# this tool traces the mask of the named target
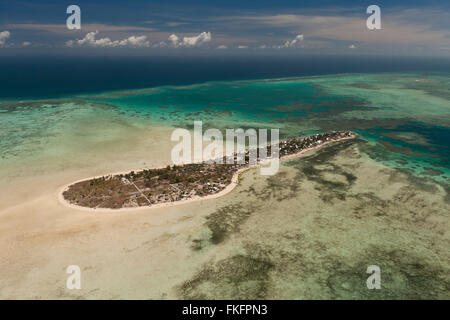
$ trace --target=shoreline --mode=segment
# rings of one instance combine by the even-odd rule
[[[222,190],[217,193],[204,196],[194,196],[190,198],[169,202],[165,202],[154,204],[150,206],[141,206],[121,208],[94,208],[82,206],[70,203],[64,196],[64,192],[68,190],[70,186],[80,182],[88,181],[93,179],[97,179],[106,176],[104,175],[95,176],[78,180],[65,185],[59,189],[57,196],[59,203],[68,208],[94,213],[96,212],[107,213],[115,213],[145,210],[177,206],[203,200],[209,200],[218,198],[224,196],[234,190],[239,182],[239,175],[248,170],[260,167],[263,163],[259,163],[252,165],[238,169],[233,175],[229,184]],[[326,141],[319,145],[304,149],[296,153],[283,156],[280,156],[279,161],[289,160],[297,157],[305,153],[319,149],[333,143],[339,143],[339,142],[356,138],[357,134],[353,133],[353,135],[349,137],[343,137],[338,140]],[[114,176],[122,174],[126,174],[130,172],[130,170],[108,174]],[[165,168],[163,167],[156,167],[151,169],[149,170]]]

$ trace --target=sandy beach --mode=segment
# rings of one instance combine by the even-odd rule
[[[80,182],[103,177],[105,175],[99,175],[75,181],[62,187],[58,194],[58,201],[69,208],[92,212],[125,212],[139,210],[162,208],[186,204],[197,201],[215,199],[223,196],[231,192],[239,183],[239,177],[243,172],[263,166],[265,164],[260,163],[237,170],[231,178],[231,182],[224,189],[217,193],[205,196],[194,196],[190,198],[170,202],[153,204],[150,206],[144,206],[115,209],[103,208],[90,208],[77,205],[71,203],[64,198],[63,194],[69,187],[69,186]],[[330,141],[322,143],[321,145],[308,148],[296,153],[279,157],[280,161],[292,159],[309,152],[325,147],[330,144],[334,143],[338,143],[346,140],[353,139],[357,136],[355,135],[351,137],[342,138],[338,141]],[[113,176],[122,174],[126,174],[130,172],[130,170],[108,174]],[[166,167],[162,166],[155,168],[149,168],[152,169],[161,169]],[[135,171],[143,170],[142,168]]]

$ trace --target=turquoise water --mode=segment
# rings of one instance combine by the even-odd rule
[[[354,130],[363,138],[371,142],[368,154],[376,160],[394,167],[408,169],[417,175],[431,177],[436,180],[448,182],[450,175],[449,161],[450,157],[450,77],[446,75],[396,74],[364,74],[312,77],[292,79],[222,82],[216,82],[187,86],[168,86],[137,93],[124,92],[113,97],[101,97],[98,101],[118,106],[128,114],[155,119],[175,126],[190,127],[194,120],[203,120],[207,127],[251,127],[257,125],[264,127],[278,127],[282,136],[295,136],[330,130]]]
[[[51,150],[58,155],[52,137],[70,136],[69,132],[76,132],[77,124],[103,117],[123,118],[128,120],[191,128],[194,120],[204,120],[204,127],[229,128],[279,128],[281,137],[304,135],[316,132],[334,130],[355,130],[363,139],[368,140],[366,153],[373,159],[395,167],[407,169],[416,175],[429,177],[441,182],[448,182],[450,178],[450,91],[450,76],[445,74],[426,75],[422,74],[387,73],[383,74],[353,74],[281,79],[242,81],[222,81],[183,86],[165,86],[148,89],[121,91],[85,96],[77,96],[75,100],[64,100],[17,102],[5,102],[0,105],[1,144],[2,158],[12,160],[16,157],[28,157]]]
[[[213,82],[196,85],[175,87],[171,86],[163,87],[138,94],[130,94],[124,93],[119,97],[99,99],[99,101],[119,106],[124,110],[147,116],[174,124],[179,124],[185,122],[190,122],[194,119],[209,122],[217,120],[240,121],[254,121],[264,123],[282,123],[297,118],[307,118],[313,115],[334,112],[342,112],[353,109],[361,108],[359,101],[355,101],[350,98],[334,94],[322,95],[319,89],[310,82],[298,80],[282,80],[219,82]]]

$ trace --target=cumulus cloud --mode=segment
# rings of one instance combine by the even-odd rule
[[[161,41],[160,42],[153,45],[152,47],[155,48],[163,48],[168,46],[168,44],[166,42],[162,41]]]
[[[148,47],[150,44],[150,42],[148,41],[146,36],[131,36],[126,39],[122,40],[120,43],[121,45],[137,47]]]
[[[179,46],[180,42],[180,41],[179,37],[174,34],[173,34],[169,36],[168,40],[171,45],[175,47]]]
[[[66,42],[66,46],[70,47],[79,46],[102,47],[150,47],[150,42],[148,41],[146,36],[131,36],[122,40],[115,40],[113,41],[108,37],[97,39],[96,38],[98,31],[93,32],[89,32],[83,39],[71,40]]]
[[[197,36],[191,37],[184,37],[183,40],[183,44],[187,46],[194,46],[203,44],[203,43],[211,41],[211,33],[209,32],[203,32]]]
[[[8,31],[4,31],[0,32],[0,46],[6,45],[5,44],[7,40],[10,36],[10,32]]]
[[[212,38],[210,32],[201,32],[199,35],[191,37],[185,37],[181,40],[178,36],[174,34],[170,35],[168,39],[169,45],[176,48],[179,47],[196,47],[200,46],[205,43],[210,42]]]
[[[304,40],[304,38],[303,34],[300,34],[296,36],[296,38],[290,41],[286,41],[283,45],[277,47],[280,48],[289,48],[298,46],[298,44]]]

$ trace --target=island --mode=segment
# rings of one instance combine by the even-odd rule
[[[124,174],[117,174],[91,178],[76,182],[63,188],[59,198],[67,205],[81,208],[98,209],[118,209],[145,207],[155,207],[220,196],[232,190],[238,182],[238,177],[241,172],[262,163],[259,158],[260,151],[256,151],[257,157],[257,163],[249,163],[249,150],[246,150],[245,155],[234,154],[234,160],[243,156],[244,161],[239,164],[235,161],[231,164],[223,163],[207,162],[168,166],[164,168],[146,169],[138,171],[134,171]],[[350,131],[335,131],[326,133],[320,133],[304,137],[287,139],[279,142],[279,159],[290,158],[331,143],[353,138],[357,135]],[[272,155],[271,145],[267,145],[267,154]]]

